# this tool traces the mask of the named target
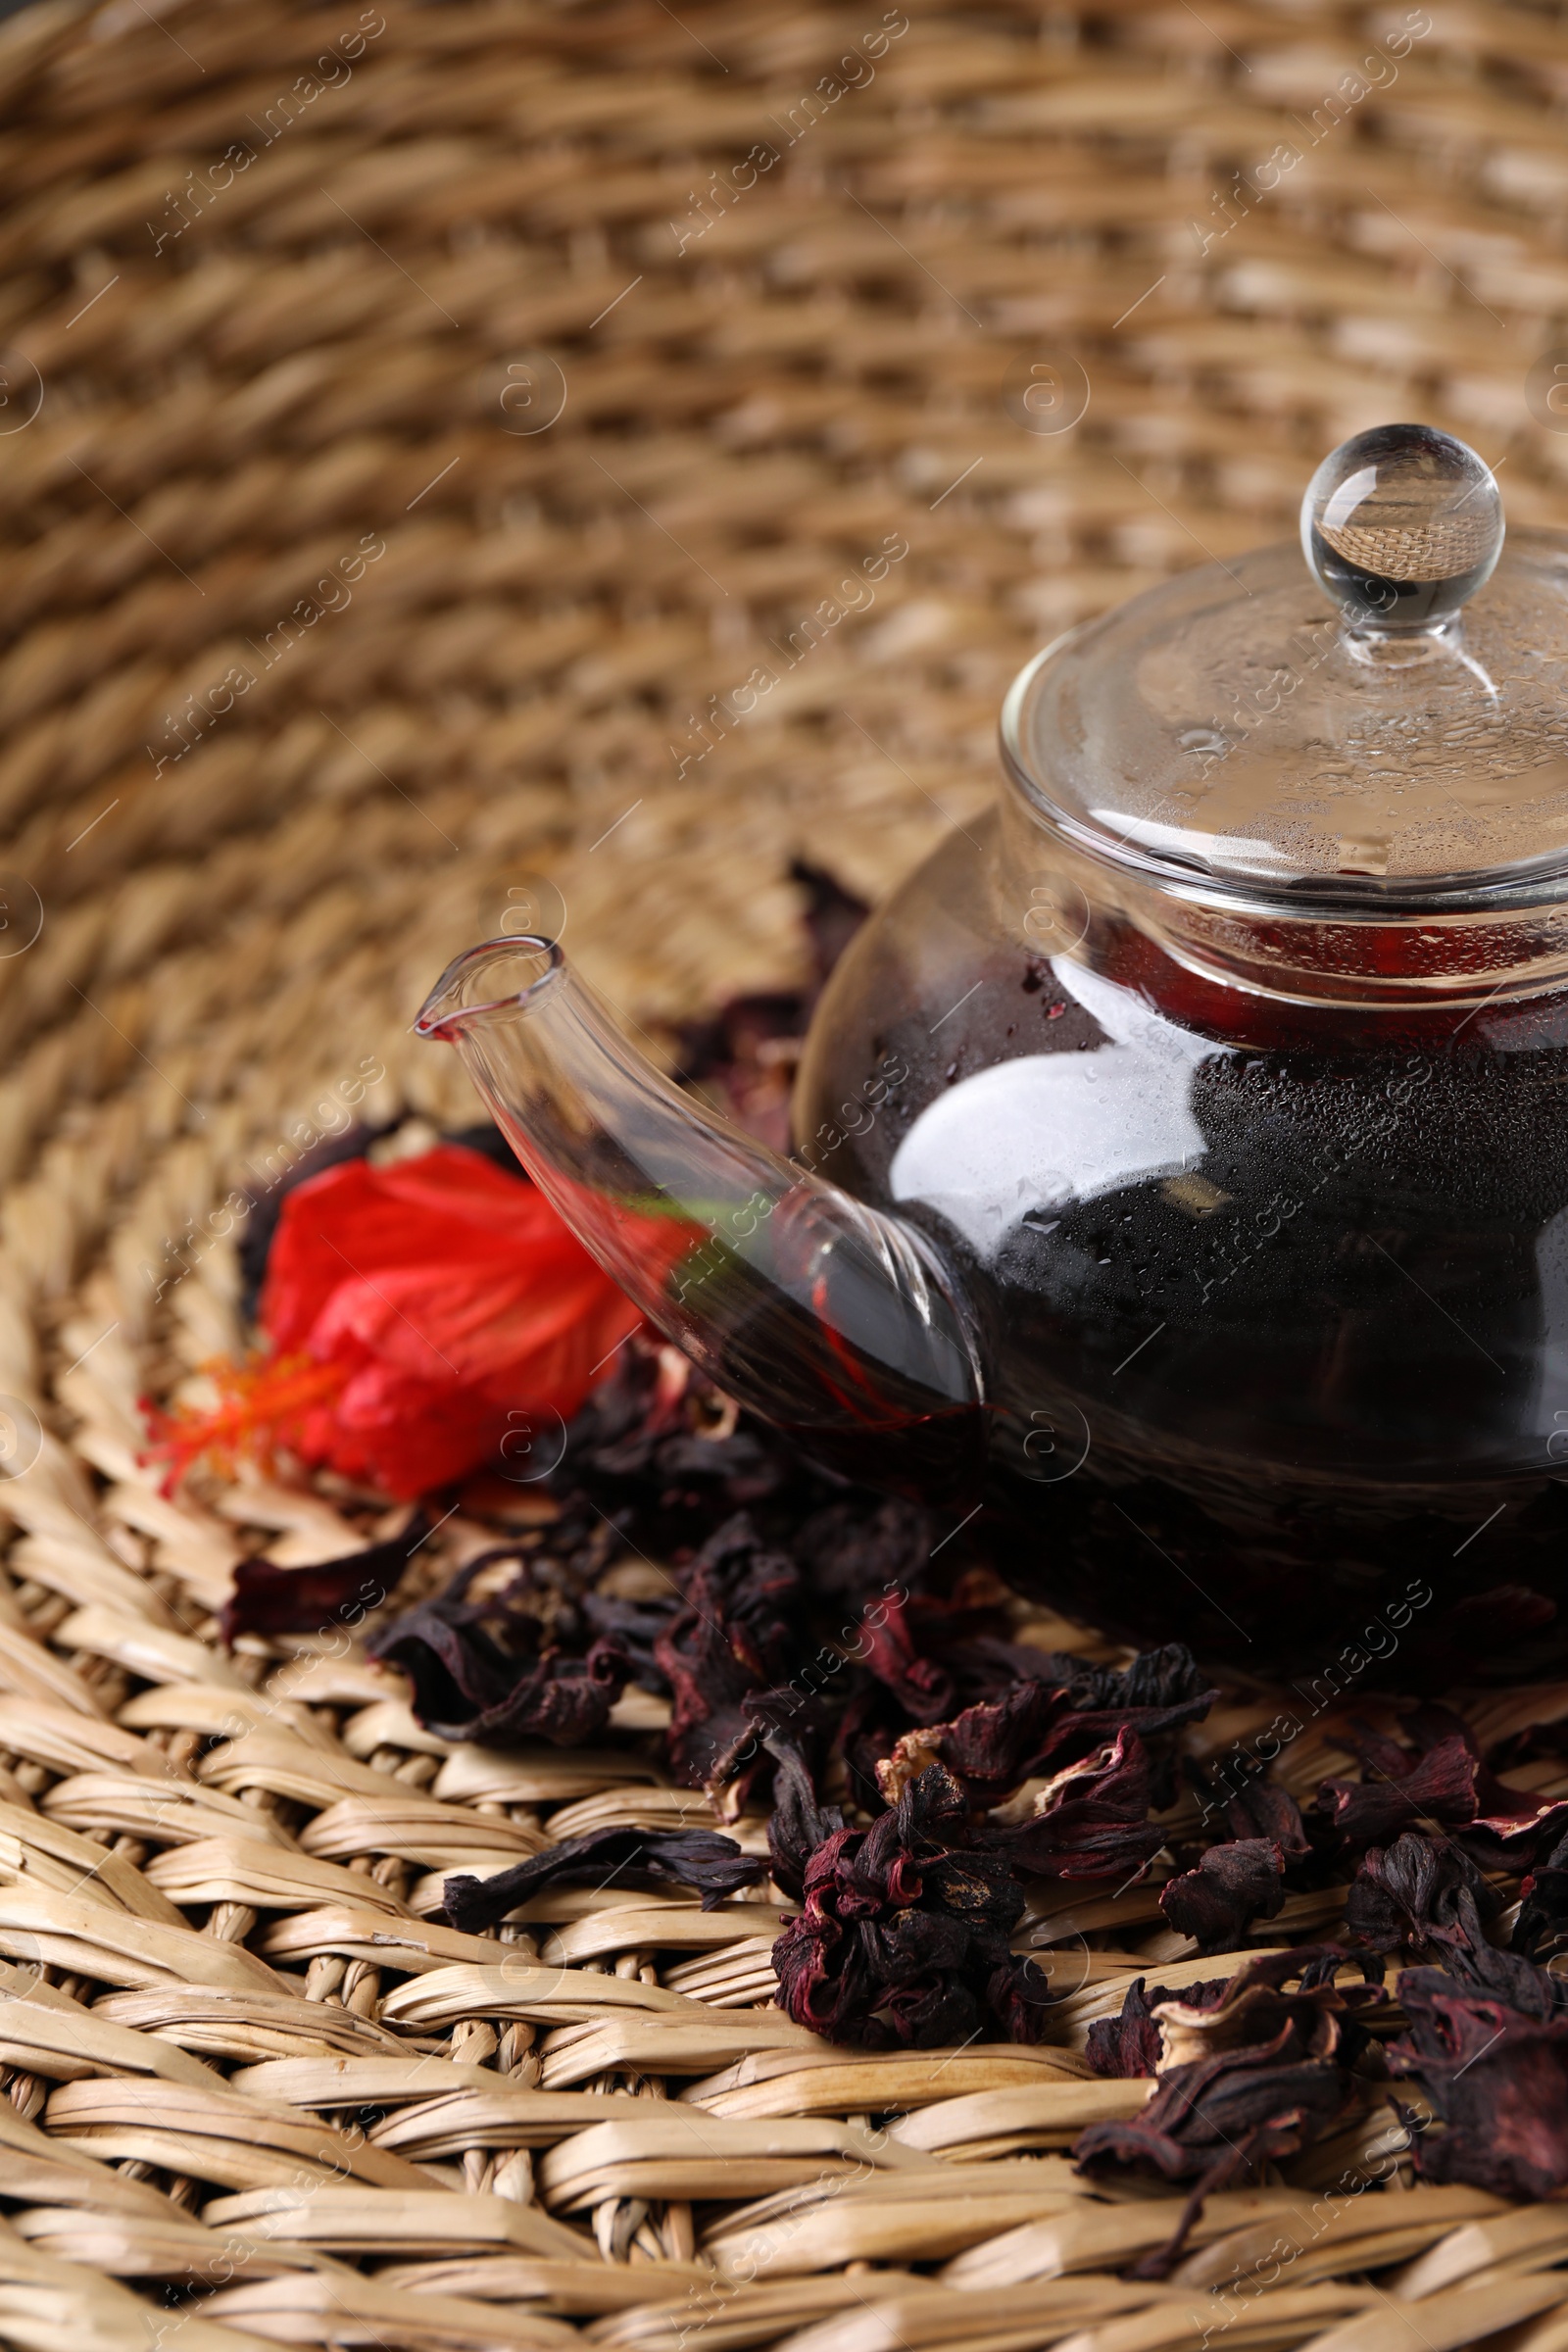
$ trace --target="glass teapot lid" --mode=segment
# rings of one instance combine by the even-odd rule
[[[1538,892],[1568,870],[1568,713],[1558,677],[1568,634],[1568,540],[1541,531],[1505,536],[1494,474],[1465,444],[1422,425],[1390,425],[1356,436],[1323,462],[1302,499],[1300,551],[1287,544],[1198,568],[1071,632],[1021,673],[1004,711],[1004,750],[1013,776],[1043,818],[1095,857],[1175,882],[1329,905],[1394,898],[1414,905]]]

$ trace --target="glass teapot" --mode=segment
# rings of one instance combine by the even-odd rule
[[[1259,1674],[1422,1683],[1540,1678],[1568,1668],[1568,722],[1558,677],[1568,629],[1568,538],[1504,530],[1496,482],[1473,451],[1426,427],[1365,432],[1324,461],[1303,498],[1301,542],[1197,568],[1066,634],[1020,673],[1003,713],[1004,794],[991,815],[950,837],[856,938],[818,1008],[798,1078],[794,1155],[778,1156],[658,1074],[546,937],[486,942],[454,961],[419,1013],[418,1033],[453,1042],[526,1169],[649,1318],[728,1392],[845,1474],[924,1499],[942,1540],[986,1545],[1012,1582],[1119,1636],[1175,1639]]]

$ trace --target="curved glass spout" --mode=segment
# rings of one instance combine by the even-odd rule
[[[856,1479],[946,1501],[976,1490],[983,1457],[980,1372],[962,1309],[920,1237],[769,1150],[667,1081],[631,1047],[605,1007],[548,939],[514,936],[473,947],[445,971],[416,1019],[416,1034],[456,1044],[479,1092],[524,1166],[590,1251],[659,1328],[730,1396],[789,1432],[808,1450]]]

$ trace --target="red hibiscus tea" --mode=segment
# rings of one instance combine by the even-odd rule
[[[943,1199],[941,1170],[899,1208],[925,1226],[986,1316],[985,1468],[967,1502],[953,1478],[956,1434],[910,1424],[902,1463],[863,1454],[858,1476],[918,1489],[956,1524],[983,1494],[986,1508],[965,1531],[1008,1579],[1129,1640],[1187,1640],[1202,1654],[1276,1677],[1344,1672],[1348,1650],[1360,1686],[1546,1677],[1568,1661],[1568,997],[1398,1016],[1286,1005],[1197,981],[1126,932],[1096,958],[1151,1013],[1138,1040],[1140,1103],[1179,1083],[1187,1151],[1173,1164],[1127,1111],[1114,1135],[1131,1167],[1085,1198],[1062,1199],[1048,1173],[980,1237],[965,1203]],[[946,1026],[940,1071],[917,1048],[917,1021],[883,1023],[875,1043],[908,1056],[907,1096],[831,1170],[873,1200],[897,1194],[906,1142],[938,1099],[980,1077],[1004,1120],[1009,1070],[1022,1107],[1052,1062],[1082,1104],[1099,1066],[1113,1087],[1119,1052],[1102,980],[1078,989],[1060,961],[1015,965]],[[1431,1594],[1395,1637],[1380,1609],[1414,1587]]]

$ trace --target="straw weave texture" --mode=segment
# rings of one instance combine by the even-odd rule
[[[474,1112],[456,1061],[406,1037],[422,991],[458,948],[557,906],[586,969],[650,1043],[727,993],[800,978],[796,857],[875,897],[992,792],[994,713],[1009,673],[1048,634],[1172,571],[1287,532],[1312,466],[1340,438],[1397,416],[1457,429],[1496,466],[1513,521],[1568,521],[1553,346],[1568,339],[1568,21],[1548,8],[1061,5],[812,9],[771,0],[608,0],[608,5],[42,5],[1,27],[0,791],[7,930],[0,936],[0,1392],[18,1443],[0,1603],[0,2343],[54,2352],[229,2352],[262,2342],[460,2352],[594,2343],[662,2352],[788,2343],[799,2352],[1150,2352],[1202,2342],[1357,2352],[1568,2348],[1568,2211],[1410,2184],[1385,2111],[1261,2188],[1213,2198],[1174,2283],[1123,2275],[1170,2230],[1173,2201],[1092,2192],[1061,2155],[1087,2121],[1136,2112],[1147,2086],[1089,2077],[1083,2035],[1152,1959],[1168,1984],[1217,1972],[1161,1925],[1152,1890],[1074,1889],[1079,1984],[1045,2046],[862,2058],[815,2042],[770,2007],[776,1904],[564,1896],[484,1938],[438,1922],[442,1870],[492,1868],[590,1827],[702,1817],[646,1763],[630,1727],[601,1753],[453,1750],[414,1723],[399,1679],[339,1641],[218,1645],[215,1619],[247,1536],[299,1562],[361,1541],[326,1500],[251,1487],[169,1502],[141,1462],[138,1401],[242,1339],[227,1202],[354,1115],[463,1125]],[[1292,1762],[1303,1791],[1347,1761],[1329,1727]],[[1334,1891],[1287,1907],[1284,1936],[1333,1933]],[[434,1583],[479,1541],[459,1517],[424,1565]],[[1384,2147],[1388,2188],[1325,2193]]]

